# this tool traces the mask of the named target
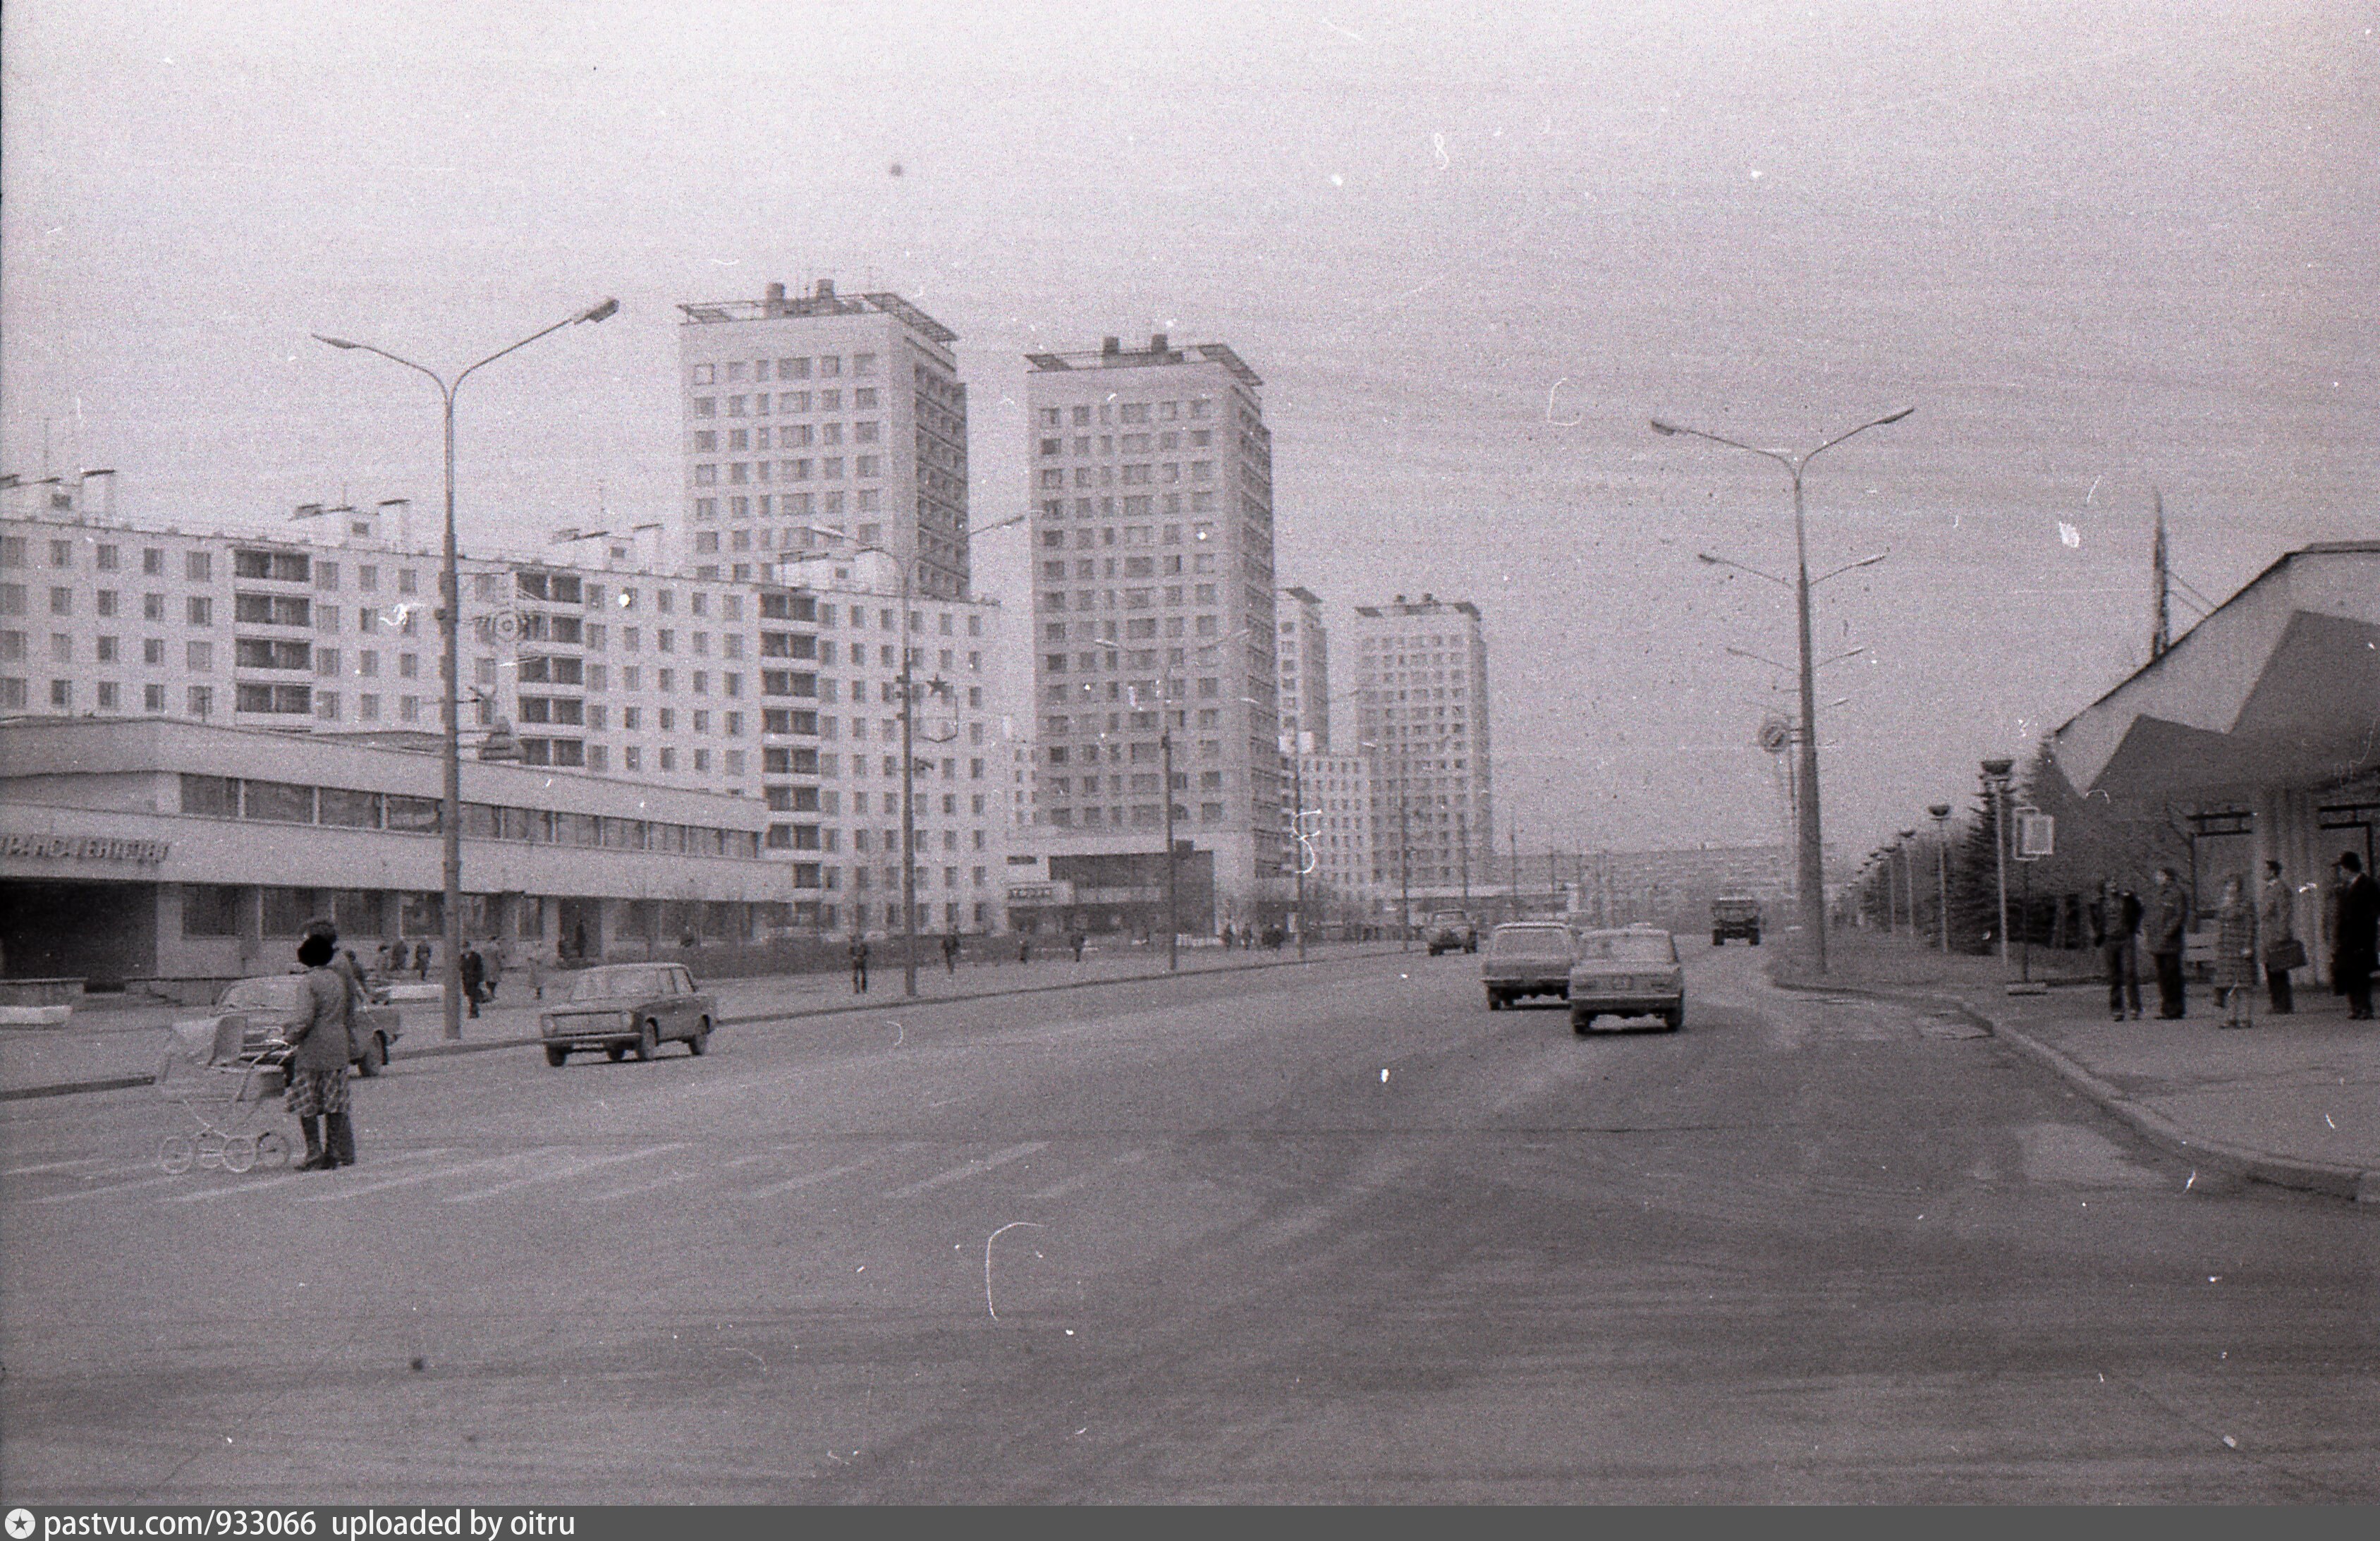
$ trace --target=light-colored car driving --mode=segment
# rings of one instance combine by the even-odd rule
[[[245,1063],[270,1057],[277,1062],[290,1025],[312,1011],[309,986],[303,974],[283,974],[236,980],[224,989],[214,1008],[213,1020],[235,1015],[242,1019],[240,1056]],[[395,1008],[358,1000],[350,1020],[350,1058],[359,1075],[373,1076],[387,1064],[390,1048],[401,1037],[401,1019]]]
[[[1561,922],[1512,922],[1497,926],[1491,933],[1481,966],[1488,1010],[1499,1011],[1525,997],[1549,996],[1568,1000],[1571,970],[1578,952],[1576,933]]]
[[[1578,956],[1570,972],[1569,988],[1572,1024],[1576,1033],[1586,1034],[1597,1017],[1658,1017],[1670,1032],[1682,1028],[1683,1016],[1682,966],[1670,933],[1649,926],[1586,932],[1580,938]]]
[[[568,975],[562,1002],[540,1013],[540,1034],[549,1065],[561,1066],[572,1050],[601,1048],[614,1062],[633,1050],[640,1061],[650,1060],[665,1039],[684,1040],[694,1056],[705,1054],[716,1011],[714,997],[700,991],[684,965],[648,963],[601,965]]]

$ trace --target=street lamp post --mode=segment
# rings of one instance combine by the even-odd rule
[[[1982,782],[1992,807],[1995,844],[1998,904],[1998,914],[1995,924],[2004,977],[2009,960],[2006,870],[2006,845],[2003,809],[2010,786],[2013,762],[2011,758],[1994,758],[1981,761]]]
[[[1815,673],[1812,642],[1811,589],[1806,547],[1803,470],[1815,456],[1870,428],[1899,422],[1914,412],[1912,406],[1864,423],[1801,455],[1761,449],[1714,434],[1654,419],[1651,427],[1662,436],[1687,435],[1759,455],[1784,467],[1791,477],[1796,551],[1796,591],[1801,721],[1798,853],[1799,905],[1809,959],[1815,974],[1827,973],[1825,896],[1816,745]]]
[[[1173,709],[1160,700],[1164,714],[1160,741],[1163,761],[1165,822],[1164,826],[1168,928],[1167,937],[1169,971],[1178,971],[1178,945],[1179,932],[1177,860],[1175,839],[1172,744]]]
[[[1295,875],[1295,910],[1298,956],[1302,962],[1306,958],[1306,933],[1305,879],[1307,868],[1307,837],[1304,828],[1303,785],[1302,779],[1303,745],[1293,732],[1292,742],[1293,810],[1292,853]]]
[[[1947,893],[1947,823],[1952,810],[1948,802],[1929,805],[1928,811],[1936,825],[1937,863],[1937,916],[1941,952],[1947,954],[1949,950]]]
[[[610,298],[544,328],[464,368],[449,382],[429,368],[372,345],[313,333],[314,339],[339,350],[369,351],[428,377],[442,393],[444,522],[441,580],[443,776],[441,825],[443,837],[442,993],[444,1038],[457,1041],[462,1036],[461,799],[460,774],[459,575],[455,513],[455,394],[466,379],[480,369],[556,331],[574,324],[603,322],[618,311],[618,299]]]
[[[1915,897],[1913,868],[1916,848],[1914,843],[1917,832],[1913,830],[1900,831],[1897,847],[1901,853],[1902,879],[1907,903],[1908,924],[1912,938],[1916,937],[1919,931]]]

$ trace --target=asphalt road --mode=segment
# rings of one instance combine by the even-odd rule
[[[2380,1216],[2331,1201],[2214,1184],[2144,1147],[1988,1039],[1919,1010],[1782,996],[1758,983],[1751,950],[1692,948],[1687,1030],[1573,1037],[1558,1010],[1485,1011],[1471,957],[1376,959],[722,1030],[708,1058],[547,1068],[532,1050],[414,1061],[358,1089],[363,1165],[337,1174],[159,1172],[156,1136],[193,1126],[182,1110],[137,1092],[8,1104],[0,1193],[0,1486],[11,1501],[2337,1501],[2380,1497]]]

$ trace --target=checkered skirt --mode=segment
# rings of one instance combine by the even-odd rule
[[[285,1109],[291,1114],[301,1119],[320,1115],[346,1113],[349,1109],[348,1067],[342,1066],[332,1070],[290,1069]]]

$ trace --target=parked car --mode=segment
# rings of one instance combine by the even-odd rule
[[[663,1039],[681,1039],[697,1057],[706,1053],[716,1009],[715,998],[699,990],[686,967],[678,964],[649,963],[601,965],[569,975],[562,1001],[540,1013],[540,1034],[549,1065],[562,1066],[572,1050],[601,1048],[614,1062],[633,1050],[640,1061],[651,1060]]]
[[[1755,947],[1760,944],[1762,912],[1759,899],[1749,895],[1723,895],[1712,901],[1712,945],[1721,947],[1730,937],[1741,937]]]
[[[1670,1031],[1678,1031],[1683,1020],[1682,966],[1670,933],[1652,927],[1633,927],[1621,929],[1588,931],[1580,940],[1578,958],[1571,969],[1569,983],[1572,1024],[1575,1032],[1585,1034],[1597,1017],[1658,1016]]]
[[[1491,933],[1481,966],[1488,1010],[1500,1010],[1522,998],[1548,995],[1568,1000],[1570,974],[1577,954],[1577,934],[1561,922],[1513,922],[1497,926]]]
[[[1425,938],[1429,955],[1436,956],[1443,952],[1459,951],[1476,953],[1478,947],[1476,926],[1466,913],[1460,911],[1442,911],[1431,915],[1425,930]]]
[[[242,1018],[240,1059],[248,1063],[284,1049],[287,1029],[311,1011],[305,977],[298,973],[258,977],[234,981],[221,991],[212,1017],[217,1022],[229,1015]],[[395,1007],[369,1001],[358,1003],[350,1021],[350,1060],[361,1076],[373,1076],[387,1065],[390,1049],[401,1037],[401,1017]]]

